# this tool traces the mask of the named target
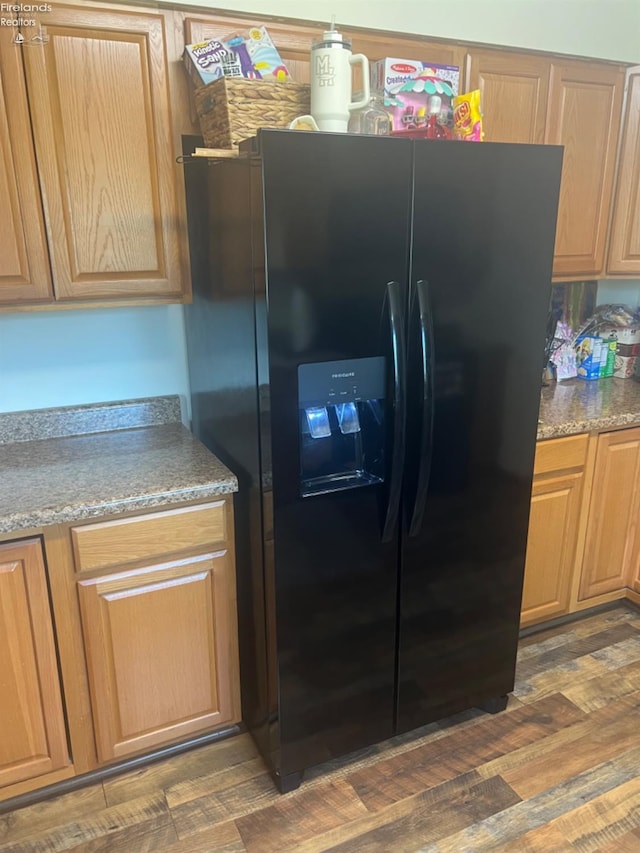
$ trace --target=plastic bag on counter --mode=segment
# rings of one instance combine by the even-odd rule
[[[611,328],[640,329],[640,313],[623,304],[605,304],[597,307],[595,311],[579,329],[575,334],[573,339],[574,345],[578,338],[584,336],[600,335],[605,328],[608,332]],[[610,337],[607,333],[604,337]]]
[[[557,325],[554,337],[554,344],[550,356],[550,361],[554,364],[557,381],[574,378],[578,375],[576,356],[576,351],[574,347],[574,334],[572,328],[566,323],[560,321]]]

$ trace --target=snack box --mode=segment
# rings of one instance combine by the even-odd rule
[[[638,356],[624,356],[616,355],[615,362],[614,376],[620,378],[630,378],[634,376],[634,374],[638,360]]]
[[[614,340],[603,340],[602,345],[600,378],[606,377],[610,377],[614,375],[616,355],[619,346]]]
[[[580,336],[576,342],[576,351],[577,373],[579,378],[587,380],[596,380],[600,378],[604,355],[604,364],[605,370],[609,348],[601,338],[593,336]]]
[[[627,344],[611,341],[611,343],[616,345],[616,350],[619,355],[627,357],[640,355],[640,343],[636,344]]]
[[[615,340],[620,344],[640,344],[640,327],[628,327],[606,326],[600,329],[600,336],[605,339]]]
[[[426,125],[429,113],[438,112],[438,123],[449,129],[453,126],[453,115],[452,98],[459,93],[459,67],[434,64],[421,61],[388,57],[370,64],[371,89],[382,96],[385,108],[392,118],[393,131],[417,130]]]

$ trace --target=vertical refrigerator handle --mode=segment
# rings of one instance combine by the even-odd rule
[[[431,467],[433,426],[433,386],[434,352],[433,322],[428,282],[420,279],[416,285],[419,317],[422,378],[422,421],[418,452],[419,468],[415,501],[409,529],[409,536],[417,536],[422,526],[426,504]]]
[[[406,364],[402,290],[399,282],[388,282],[386,295],[388,303],[393,370],[393,440],[390,469],[388,501],[382,533],[382,542],[392,541],[398,518],[401,497],[405,446],[405,408]]]

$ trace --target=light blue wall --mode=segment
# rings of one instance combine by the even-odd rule
[[[598,283],[597,304],[608,304],[619,303],[627,305],[636,310],[640,305],[640,280],[603,280]]]
[[[187,412],[188,378],[182,306],[175,305],[132,308],[33,312],[0,315],[0,411],[11,411],[179,393],[183,399],[183,412]]]

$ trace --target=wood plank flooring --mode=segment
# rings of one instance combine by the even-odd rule
[[[469,851],[567,851],[640,852],[640,613],[622,604],[613,609],[521,640],[516,685],[506,712],[493,717],[473,710],[309,771],[301,789],[281,797],[276,791],[248,735],[242,735],[0,817],[0,853],[103,853],[275,853],[279,851],[376,853],[380,851],[458,853]]]

